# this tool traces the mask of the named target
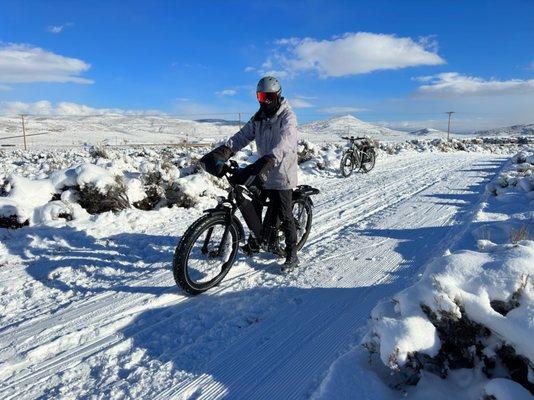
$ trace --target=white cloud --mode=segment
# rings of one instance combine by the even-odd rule
[[[90,64],[78,59],[63,56],[26,44],[15,44],[11,43],[6,45],[0,45],[0,83],[21,83],[44,82],[58,82],[62,83],[71,82],[83,84],[93,84],[92,80],[78,76],[90,68]]]
[[[74,25],[72,22],[68,22],[62,25],[51,25],[46,28],[47,31],[54,34],[58,34],[62,32],[65,28],[70,27]]]
[[[9,87],[11,86],[5,85],[0,84],[0,92],[3,91],[9,91],[13,88]]]
[[[308,101],[302,98],[292,98],[294,99],[289,99],[289,101],[290,105],[294,108],[309,108],[314,107],[314,105]]]
[[[415,41],[408,37],[398,37],[394,35],[359,32],[355,33],[349,33],[327,40],[318,40],[311,38],[296,38],[282,39],[275,42],[279,47],[274,52],[273,56],[267,59],[258,71],[263,74],[272,73],[279,76],[293,75],[306,71],[312,71],[323,77],[337,77],[367,73],[377,70],[396,69],[424,65],[439,65],[445,62],[436,52],[436,43],[428,37]]]
[[[64,27],[65,26],[61,25],[59,26],[49,26],[47,27],[47,31],[51,33],[58,34],[62,32]]]
[[[227,89],[220,91],[214,93],[218,96],[233,96],[237,94],[237,90],[233,89]]]
[[[126,110],[115,108],[94,108],[86,105],[68,102],[60,102],[56,104],[46,100],[42,100],[33,103],[29,103],[16,101],[0,101],[0,115],[9,115],[26,114],[50,116],[79,116],[102,115],[114,114],[129,115],[163,115],[162,111],[154,110]]]
[[[322,113],[333,114],[343,114],[361,112],[369,111],[368,109],[355,107],[343,106],[331,106],[333,107],[328,107],[317,110]]]
[[[435,75],[417,78],[421,82],[426,83],[418,88],[416,93],[422,95],[430,95],[446,97],[453,96],[485,96],[534,93],[534,79],[529,80],[515,79],[502,81],[494,79],[486,80],[482,78],[463,75],[455,72],[448,72]]]

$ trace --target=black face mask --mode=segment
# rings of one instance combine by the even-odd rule
[[[264,114],[266,116],[270,118],[275,115],[279,108],[280,108],[281,102],[279,96],[276,100],[269,103],[260,103],[260,112]]]

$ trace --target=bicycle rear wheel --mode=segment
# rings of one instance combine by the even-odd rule
[[[365,148],[362,153],[362,157],[361,170],[365,173],[366,173],[372,170],[375,166],[376,154],[373,148]]]
[[[300,250],[306,242],[311,230],[312,222],[312,208],[309,202],[302,198],[293,201],[293,214],[297,235],[297,250]],[[285,235],[279,228],[278,233],[277,249],[279,254],[285,254]]]

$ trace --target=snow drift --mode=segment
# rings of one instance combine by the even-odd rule
[[[466,368],[481,371],[481,380],[486,380],[483,394],[499,399],[512,399],[506,393],[517,393],[528,396],[527,390],[534,395],[534,343],[531,338],[534,327],[534,242],[531,236],[534,226],[534,147],[514,156],[504,170],[487,185],[487,193],[466,233],[460,237],[455,249],[431,262],[417,283],[376,306],[372,312],[369,330],[361,343],[373,354],[378,355],[382,363],[396,372],[396,387],[417,383],[425,370],[445,378],[453,371]]]

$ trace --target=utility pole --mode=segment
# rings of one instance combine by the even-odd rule
[[[450,139],[450,129],[451,117],[453,113],[455,113],[454,111],[450,111],[445,113],[448,114],[448,126],[447,137],[447,141],[451,140]]]
[[[24,146],[24,150],[27,150],[26,133],[25,129],[24,114],[21,114],[22,127],[23,135]]]

